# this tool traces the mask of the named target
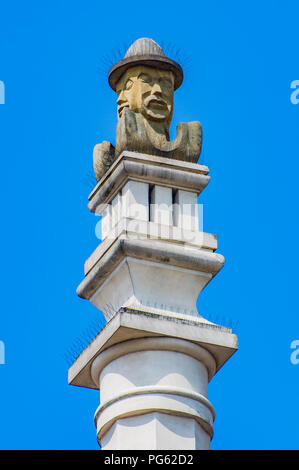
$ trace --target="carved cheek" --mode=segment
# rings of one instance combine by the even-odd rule
[[[134,86],[131,91],[132,91],[132,108],[130,108],[136,112],[140,112],[143,102],[143,94],[144,92],[140,82],[136,82]]]
[[[131,104],[132,98],[131,90],[124,90],[123,93],[123,98],[126,103],[128,103],[130,108],[131,108]]]
[[[134,84],[133,86],[130,90],[126,90],[125,93],[127,103],[128,101],[129,107],[132,111],[134,111],[136,110],[137,103],[136,101],[137,93],[136,87]]]

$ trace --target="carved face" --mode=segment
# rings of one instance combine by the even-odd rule
[[[164,121],[169,128],[173,110],[174,79],[173,72],[161,70],[146,66],[136,66],[127,70],[117,84],[116,89],[118,96],[117,105],[118,103],[118,118],[120,118],[125,107],[129,107],[133,111],[141,114],[148,120],[162,122]]]

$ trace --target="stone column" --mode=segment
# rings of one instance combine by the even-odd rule
[[[208,399],[208,384],[214,375],[237,349],[237,338],[229,328],[213,324],[198,314],[196,306],[199,294],[223,266],[225,258],[217,252],[217,236],[200,232],[198,226],[197,197],[209,182],[208,168],[202,165],[130,152],[123,152],[106,175],[98,184],[90,196],[89,210],[103,215],[103,241],[85,263],[85,277],[77,290],[79,296],[89,300],[105,314],[107,324],[75,361],[69,371],[69,382],[74,385],[101,389],[101,402],[95,414],[98,441],[103,449],[148,449],[155,450],[210,449],[215,411]]]
[[[104,449],[144,449],[145,444],[147,449],[204,449],[209,447],[213,431],[214,410],[207,398],[208,392],[208,378],[214,373],[216,366],[213,356],[199,345],[177,338],[161,337],[128,340],[113,346],[99,354],[92,364],[91,374],[95,383],[101,390],[101,404],[95,414],[98,439]]]

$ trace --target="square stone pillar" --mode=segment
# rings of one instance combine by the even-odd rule
[[[136,181],[128,181],[123,188],[121,193],[122,197],[122,216],[128,218],[137,220],[149,221],[149,185],[150,184]]]
[[[177,190],[175,197],[175,201],[174,222],[175,225],[184,229],[194,231],[198,231],[199,229],[198,213],[197,194],[193,192],[181,190]]]
[[[150,204],[150,220],[153,222],[164,225],[173,225],[173,192],[172,188],[155,185],[151,191]]]

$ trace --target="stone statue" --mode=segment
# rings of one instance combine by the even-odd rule
[[[174,91],[181,85],[183,78],[183,72],[179,64],[166,56],[158,44],[147,38],[143,38],[134,42],[127,52],[124,59],[120,61],[111,68],[109,74],[109,83],[118,96],[117,102],[118,121],[115,147],[109,142],[105,141],[95,146],[93,156],[95,174],[98,182],[110,167],[115,159],[125,150],[133,151],[196,163],[200,155],[202,138],[202,130],[199,122],[181,123],[177,126],[177,137],[174,141],[169,141],[169,132],[173,111],[173,101]]]

